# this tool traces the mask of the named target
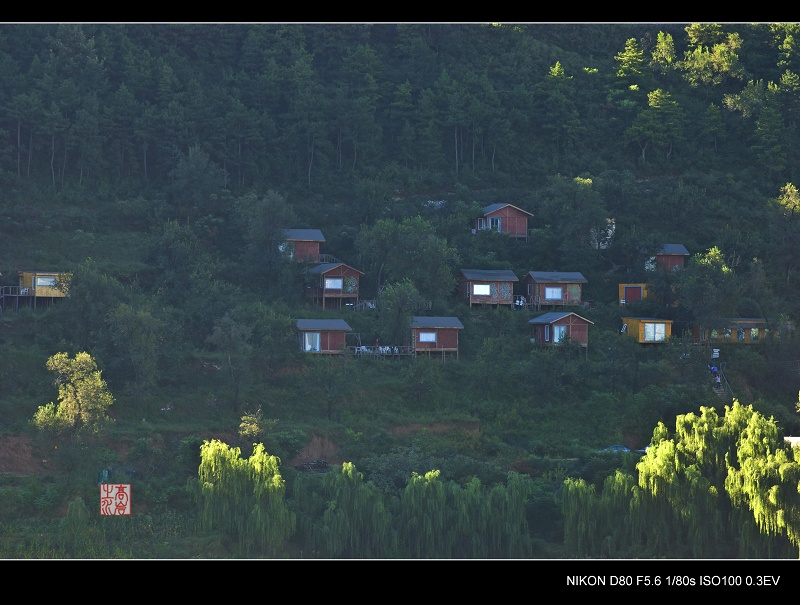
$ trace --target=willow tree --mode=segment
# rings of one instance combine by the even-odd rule
[[[384,493],[374,484],[364,480],[363,474],[358,472],[352,462],[344,462],[341,467],[336,467],[322,479],[321,494],[327,503],[321,517],[313,520],[307,530],[307,544],[311,551],[321,556],[335,558],[390,558],[396,554],[397,537],[392,522],[392,516],[386,505]]]
[[[794,461],[792,452],[780,442],[774,421],[765,419],[751,408],[734,401],[721,416],[714,408],[701,407],[699,414],[691,413],[677,416],[674,435],[661,423],[655,428],[651,446],[637,465],[638,485],[632,485],[626,476],[619,474],[608,478],[599,496],[583,480],[567,479],[562,494],[566,552],[574,556],[635,556],[681,558],[781,558],[796,553],[800,542],[800,466]]]
[[[400,503],[401,511],[399,523],[400,548],[402,553],[409,558],[451,558],[450,541],[451,536],[447,529],[448,510],[445,486],[439,479],[440,470],[432,470],[423,475],[414,472],[401,495]]]
[[[269,556],[274,556],[295,532],[296,516],[288,507],[285,500],[285,482],[279,471],[280,458],[266,454],[263,444],[255,444],[252,455],[247,459],[242,459],[240,448],[233,448],[218,440],[203,442],[200,453],[201,457],[195,494],[196,502],[198,506],[200,527],[204,531],[218,531],[237,540],[240,551],[250,552],[256,549]]]
[[[107,410],[114,402],[114,397],[110,392],[94,359],[86,352],[77,353],[73,359],[66,352],[60,352],[47,359],[47,369],[57,374],[56,383],[58,387],[58,404],[53,402],[39,407],[33,418],[33,424],[37,429],[57,433],[71,432],[75,436],[86,434],[97,434],[113,420],[107,415]]]
[[[796,549],[800,547],[800,464],[795,458],[800,451],[786,446],[779,437],[778,428],[772,419],[767,419],[756,413],[751,413],[738,444],[737,453],[737,464],[729,468],[725,486],[734,504],[750,511],[761,534],[786,538]]]

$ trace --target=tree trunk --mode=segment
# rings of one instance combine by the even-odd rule
[[[309,152],[307,178],[307,182],[309,189],[311,186],[311,175],[314,156],[315,146],[315,135],[311,135],[309,148]]]
[[[32,144],[33,128],[31,128],[31,131],[29,137],[29,149],[27,167],[27,178],[30,178],[30,171],[32,156]]]
[[[458,127],[454,125],[454,140],[455,162],[455,171],[457,175],[459,171],[458,145]]]
[[[21,123],[22,122],[18,121],[17,134],[17,166],[18,178],[22,177],[21,176],[21,139],[20,141],[21,135]]]
[[[53,132],[51,136],[51,159],[50,163],[52,180],[53,186],[54,192],[56,188],[55,174],[54,167],[54,157],[55,153],[54,142],[55,137]]]

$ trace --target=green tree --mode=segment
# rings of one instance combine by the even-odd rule
[[[42,431],[61,433],[68,432],[75,436],[96,434],[113,421],[107,414],[107,410],[114,402],[114,398],[103,379],[94,359],[86,352],[77,353],[72,359],[65,351],[54,355],[47,360],[47,369],[57,374],[56,383],[58,387],[58,404],[52,402],[44,406],[40,406],[34,416],[33,423],[36,428]]]
[[[256,550],[270,556],[275,556],[294,533],[296,526],[296,515],[289,509],[285,500],[285,481],[279,471],[280,459],[267,454],[262,443],[254,444],[252,456],[243,460],[240,448],[232,448],[218,440],[205,440],[200,449],[201,459],[194,494],[198,510],[199,524],[202,531],[217,531],[236,540],[240,551],[247,554]]]
[[[781,189],[778,197],[771,201],[774,210],[772,223],[775,236],[775,246],[785,275],[786,285],[790,283],[800,255],[800,192],[794,184],[786,183]]]
[[[659,31],[657,35],[656,47],[651,51],[651,66],[656,67],[663,75],[675,69],[677,61],[673,38],[671,34]]]
[[[397,283],[388,283],[382,291],[380,299],[380,322],[381,336],[385,344],[391,346],[404,346],[409,342],[412,316],[421,306],[423,298],[409,278]]]
[[[646,63],[644,51],[640,49],[636,38],[629,38],[625,43],[625,48],[614,57],[618,64],[617,77],[628,80],[634,80],[639,78],[645,73]]]
[[[238,408],[240,390],[243,378],[247,373],[250,360],[250,354],[253,348],[250,342],[252,331],[251,326],[238,322],[235,313],[230,312],[216,322],[208,339],[209,344],[213,345],[223,356],[233,394],[232,405],[234,409]]]
[[[648,93],[648,108],[642,111],[633,121],[631,125],[625,132],[626,140],[636,142],[640,148],[642,161],[646,163],[646,150],[651,143],[657,148],[661,149],[668,159],[676,143],[683,140],[683,130],[684,114],[677,102],[673,100],[670,94],[660,89]]]
[[[695,254],[686,268],[679,273],[678,288],[680,300],[692,310],[695,321],[710,328],[723,328],[727,318],[736,317],[736,309],[740,296],[738,281],[733,269],[727,263],[722,251],[716,245],[706,252]]]
[[[307,528],[307,543],[310,549],[321,557],[366,559],[373,558],[390,558],[396,555],[397,539],[392,515],[387,506],[385,494],[371,482],[365,481],[362,473],[358,472],[352,462],[344,462],[341,467],[337,466],[322,479],[322,495],[326,502],[326,506],[320,518],[316,519],[311,527]]]

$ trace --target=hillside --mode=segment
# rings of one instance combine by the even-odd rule
[[[0,108],[0,286],[5,294],[0,321],[0,493],[8,519],[55,525],[78,496],[93,508],[99,471],[133,483],[143,515],[171,537],[161,551],[142,537],[131,557],[240,556],[228,537],[197,530],[196,493],[187,487],[197,477],[202,443],[216,438],[250,456],[256,441],[278,459],[293,511],[313,519],[322,509],[305,508],[302,462],[352,463],[371,485],[396,501],[414,476],[436,471],[441,482],[512,490],[518,473],[533,487],[526,510],[533,556],[564,556],[563,518],[556,499],[566,478],[580,478],[599,488],[617,468],[634,474],[639,455],[609,456],[600,450],[616,443],[638,451],[650,443],[657,427],[707,406],[721,409],[737,400],[774,419],[781,432],[798,436],[798,295],[797,148],[796,66],[791,24],[579,25],[50,25],[0,25],[3,104]],[[31,422],[42,407],[59,401],[65,381],[46,366],[53,355],[89,353],[114,399],[107,412],[113,421],[99,436],[37,428]],[[324,233],[317,258],[353,270],[330,279],[357,279],[357,289],[326,307],[308,293],[320,287],[319,262],[301,263],[286,246],[286,229]],[[533,271],[584,276],[576,304],[534,306],[524,278]],[[505,293],[526,303],[470,304],[460,280],[464,270],[511,273],[518,278]],[[350,328],[342,355],[311,355],[298,334],[297,320],[344,320]],[[462,326],[450,355],[425,354],[411,327],[414,316],[456,319]],[[534,318],[564,309],[581,316],[589,340],[532,341]],[[21,271],[69,276],[69,297],[53,296],[35,310],[19,303]],[[1,537],[3,556],[68,556],[63,547],[6,531]],[[687,252],[680,271],[645,270],[665,244],[684,246]],[[629,318],[648,318],[671,328],[669,337],[638,344]],[[717,347],[727,386],[721,398],[715,391],[707,366]],[[503,229],[512,221],[486,212],[509,205],[528,222],[510,237]],[[354,347],[378,344],[418,354],[358,356]],[[643,286],[641,300],[619,304],[624,285]],[[287,548],[294,556],[313,532],[306,527]],[[736,318],[749,320],[741,335],[723,336]],[[428,325],[426,343],[445,337]]]

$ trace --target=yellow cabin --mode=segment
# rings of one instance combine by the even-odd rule
[[[636,339],[639,344],[652,344],[665,343],[671,338],[672,324],[672,320],[656,318],[628,317],[622,317],[623,325],[621,331]]]
[[[68,296],[68,286],[70,274],[66,273],[39,271],[35,272],[31,271],[19,271],[19,279],[20,295],[36,297],[62,298]]]

